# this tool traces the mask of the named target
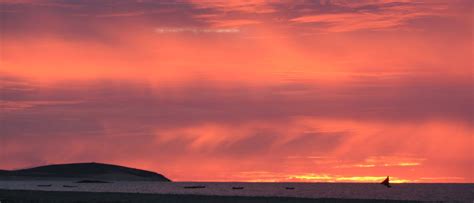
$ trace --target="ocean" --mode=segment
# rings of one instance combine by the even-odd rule
[[[77,183],[74,181],[42,181],[0,181],[0,189],[21,190],[69,191],[100,192],[146,193],[167,194],[187,194],[208,195],[231,196],[272,196],[293,197],[316,198],[336,198],[359,199],[378,199],[401,200],[444,201],[474,202],[474,184],[417,184],[411,183],[395,184],[390,188],[374,183],[259,183],[227,182],[161,182],[139,181],[124,181],[109,183]],[[194,186],[205,186],[203,188]]]

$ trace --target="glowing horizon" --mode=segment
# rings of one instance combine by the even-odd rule
[[[472,35],[473,29],[472,0],[359,0],[324,0],[311,2],[271,1],[171,1],[161,2],[145,0],[125,1],[0,0],[1,29],[0,60],[0,169],[14,169],[55,163],[102,162],[155,171],[177,181],[377,182],[389,175],[396,182],[473,182],[473,97]]]

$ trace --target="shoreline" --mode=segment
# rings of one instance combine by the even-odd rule
[[[199,195],[163,194],[135,193],[96,192],[86,192],[64,191],[49,191],[27,190],[14,190],[0,189],[0,203],[33,202],[158,202],[181,203],[201,203],[241,203],[245,202],[252,203],[282,203],[299,202],[303,203],[318,202],[332,202],[336,203],[343,202],[372,202],[376,203],[387,202],[393,203],[400,202],[419,202],[421,201],[399,200],[367,199],[349,199],[327,198],[315,198],[281,197],[249,196],[225,196]]]

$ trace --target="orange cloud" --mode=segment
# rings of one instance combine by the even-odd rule
[[[325,32],[345,32],[361,30],[377,30],[394,29],[403,26],[411,20],[415,20],[420,17],[433,16],[437,15],[447,8],[443,7],[438,7],[420,8],[416,6],[401,4],[403,5],[385,8],[380,11],[365,11],[350,13],[340,13],[308,15],[291,19],[290,21],[300,23],[321,23],[328,24],[328,27],[321,29]]]
[[[0,168],[16,168],[49,163],[85,161],[102,161],[159,171],[175,180],[212,181],[326,181],[330,182],[377,181],[390,174],[397,182],[472,182],[472,58],[471,13],[463,9],[463,1],[450,2],[374,1],[333,1],[297,3],[256,1],[242,2],[193,3],[125,2],[112,7],[106,2],[66,2],[60,5],[43,5],[42,1],[17,4],[1,1],[5,19],[1,33],[0,84],[1,138]],[[190,167],[195,173],[186,173]]]

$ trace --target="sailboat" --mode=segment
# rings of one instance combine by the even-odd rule
[[[389,188],[391,187],[389,180],[389,176],[387,176],[385,180],[380,183],[383,185],[384,185]]]

